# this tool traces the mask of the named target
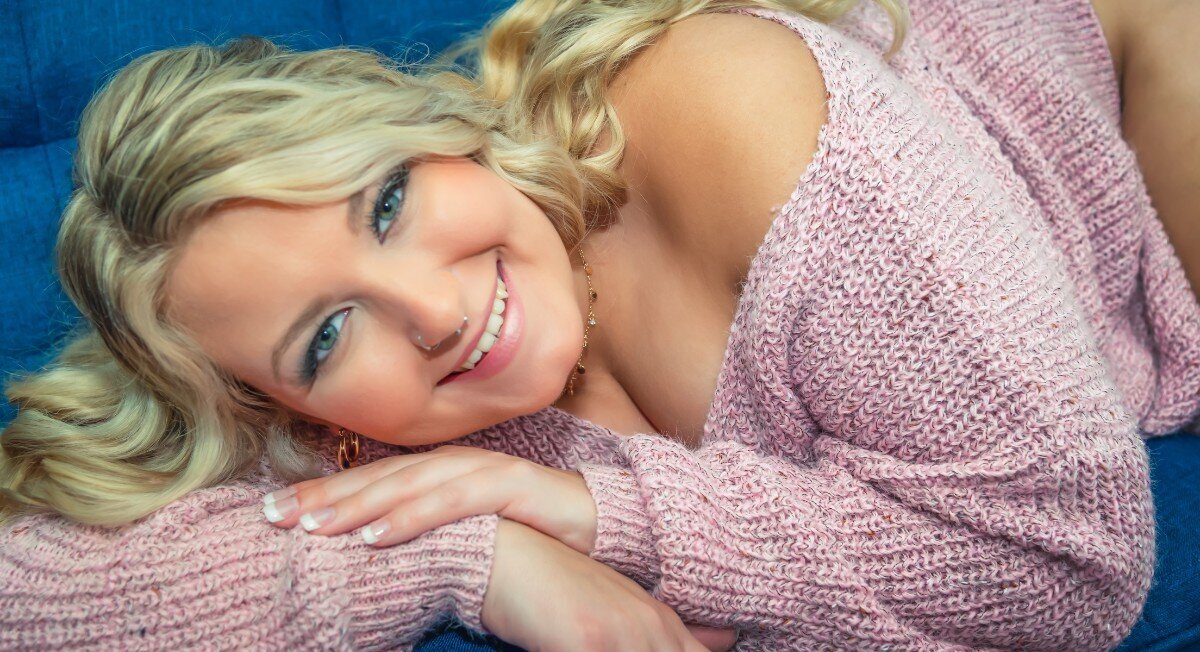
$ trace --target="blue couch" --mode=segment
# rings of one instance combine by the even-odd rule
[[[78,316],[55,281],[52,252],[56,223],[71,189],[70,166],[78,117],[88,98],[106,76],[138,55],[155,49],[201,41],[213,43],[245,33],[269,36],[300,50],[346,44],[372,47],[388,55],[410,60],[437,52],[507,4],[509,0],[415,0],[384,2],[361,0],[184,0],[168,3],[139,0],[62,1],[0,0],[0,123],[0,281],[0,377],[41,367],[77,324]],[[1200,437],[1179,435],[1150,442],[1155,496],[1159,515],[1159,568],[1144,616],[1122,648],[1130,650],[1179,650],[1200,648],[1200,524]],[[494,639],[478,639],[452,623],[430,635],[420,648],[427,651],[511,649]],[[10,420],[15,409],[0,401],[0,426]]]

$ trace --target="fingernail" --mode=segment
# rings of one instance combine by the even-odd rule
[[[289,497],[273,502],[264,504],[263,511],[264,515],[271,523],[275,523],[284,520],[298,509],[298,501],[293,497]]]
[[[360,532],[364,540],[369,544],[373,544],[378,542],[386,532],[390,531],[390,524],[385,520],[379,520],[361,528]]]
[[[325,507],[305,514],[300,517],[300,523],[305,530],[310,532],[331,522],[336,513],[333,507]]]
[[[263,500],[264,504],[271,504],[289,497],[294,496],[297,492],[294,487],[287,487],[264,495]]]

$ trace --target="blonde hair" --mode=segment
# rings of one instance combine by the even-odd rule
[[[214,365],[189,336],[166,319],[164,287],[176,250],[197,222],[226,202],[247,198],[310,206],[343,199],[406,160],[429,155],[468,156],[486,166],[539,204],[569,250],[591,229],[612,221],[626,194],[618,171],[625,141],[604,90],[625,63],[679,20],[700,13],[752,6],[791,10],[821,21],[834,20],[857,4],[857,0],[797,0],[792,2],[523,0],[499,16],[475,40],[456,51],[471,58],[478,72],[464,74],[444,65],[411,76],[377,54],[344,48],[294,53],[257,38],[241,38],[221,47],[198,45],[155,52],[133,61],[96,94],[82,115],[74,172],[76,187],[62,218],[57,251],[62,284],[90,325],[47,369],[10,384],[6,395],[20,410],[0,439],[0,515],[46,509],[87,524],[118,525],[138,519],[192,490],[221,483],[247,472],[266,454],[275,472],[289,481],[316,474],[315,458],[295,436],[305,425]],[[908,16],[901,0],[876,0],[894,20],[894,52],[903,38]],[[613,135],[606,149],[592,151],[605,132]]]

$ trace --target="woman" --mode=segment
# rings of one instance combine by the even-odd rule
[[[284,646],[401,646],[447,613],[525,647],[696,648],[682,621],[737,632],[740,648],[1107,648],[1120,641],[1138,615],[1153,568],[1153,521],[1141,434],[1164,434],[1194,421],[1198,410],[1198,308],[1119,129],[1118,90],[1101,24],[1081,0],[1034,3],[1012,16],[966,2],[914,1],[911,35],[888,63],[879,56],[905,32],[905,9],[887,1],[824,25],[854,4],[785,6],[817,20],[730,3],[518,3],[483,38],[479,86],[452,75],[407,78],[358,53],[279,54],[258,42],[157,53],[131,66],[93,102],[80,128],[79,187],[64,218],[60,250],[64,282],[96,330],[65,352],[60,366],[9,390],[23,412],[3,436],[9,501],[107,525],[151,516],[115,535],[43,515],[17,521],[6,534],[6,565],[19,577],[3,608],[16,644],[235,641]],[[295,440],[300,424],[312,424],[316,448],[351,465],[359,434],[420,452],[368,446],[356,469],[268,493],[261,518],[257,496],[308,473]],[[53,602],[29,603],[47,572],[70,570]],[[106,620],[66,620],[65,597]],[[363,527],[361,537],[316,537]]]

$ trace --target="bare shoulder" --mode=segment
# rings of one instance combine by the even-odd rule
[[[623,169],[632,186],[660,221],[679,252],[733,283],[739,281],[772,222],[774,209],[784,204],[815,153],[819,130],[826,120],[825,89],[817,62],[803,39],[781,24],[751,16],[731,14],[704,14],[680,21],[628,66],[614,83],[610,92],[629,145]]]
[[[1200,213],[1196,209],[1200,202],[1200,123],[1200,69],[1195,64],[1200,58],[1200,2],[1185,0],[1145,0],[1139,3],[1123,3],[1112,1],[1119,6],[1124,44],[1124,67],[1122,77],[1122,131],[1135,153],[1152,203],[1193,287],[1194,294],[1200,299]]]
[[[1128,0],[1089,0],[1100,25],[1112,57],[1118,79],[1122,78],[1131,50],[1144,49],[1148,41],[1153,41],[1175,30],[1194,28],[1197,18],[1200,13],[1200,6],[1193,2],[1177,0],[1141,0],[1135,3]]]
[[[1094,12],[1099,22],[1114,64],[1115,72],[1117,79],[1121,78],[1124,66],[1124,54],[1125,33],[1129,19],[1125,17],[1125,5],[1129,4],[1127,0],[1090,0]]]

